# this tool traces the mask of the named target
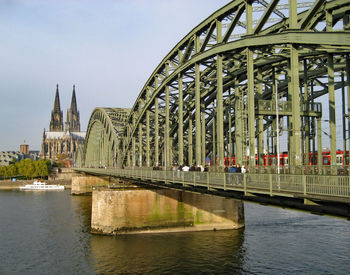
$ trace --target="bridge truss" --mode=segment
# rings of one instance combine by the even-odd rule
[[[121,154],[123,150],[122,145],[125,124],[130,110],[125,108],[96,108],[91,115],[89,122],[84,146],[79,148],[76,158],[76,166],[80,167],[85,166],[96,167],[121,165],[117,160],[116,156]]]
[[[208,159],[219,168],[224,167],[224,158],[234,156],[237,163],[248,165],[252,168],[257,164],[263,165],[265,154],[277,155],[280,135],[285,136],[284,146],[288,152],[290,166],[297,166],[310,163],[309,152],[321,152],[326,138],[330,147],[330,165],[336,165],[337,138],[337,126],[343,130],[343,147],[349,150],[350,108],[350,2],[346,0],[287,1],[279,0],[235,0],[214,13],[196,27],[177,44],[164,58],[148,79],[131,109],[98,108],[91,114],[85,147],[78,152],[76,163],[86,167],[107,166],[130,166],[149,167],[159,164],[166,167],[187,163],[205,164]],[[338,114],[336,102],[342,106],[340,123],[336,118]],[[317,154],[318,164],[322,163],[322,154]]]

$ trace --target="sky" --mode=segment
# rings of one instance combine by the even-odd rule
[[[81,130],[86,131],[91,112],[97,107],[114,107],[131,108],[145,83],[156,67],[166,55],[187,33],[218,9],[230,2],[229,0],[29,0],[0,0],[0,151],[18,151],[21,143],[29,144],[31,150],[40,150],[44,128],[48,131],[57,83],[59,87],[60,100],[65,122],[66,110],[70,107],[73,85],[75,85],[78,109],[80,113]]]

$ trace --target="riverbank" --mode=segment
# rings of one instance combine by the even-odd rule
[[[32,184],[34,180],[19,180],[14,182],[10,180],[1,180],[0,183],[0,190],[6,190],[19,189],[20,186],[23,186],[27,184]],[[66,189],[70,189],[71,187],[71,180],[61,179],[57,180],[46,180],[44,181],[48,184],[64,185]]]

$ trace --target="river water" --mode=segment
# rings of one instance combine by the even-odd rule
[[[246,228],[239,230],[180,233],[114,236],[93,235],[89,233],[91,205],[91,196],[70,196],[70,190],[54,192],[26,192],[14,190],[12,191],[0,191],[0,274],[196,274],[200,273],[225,274],[348,274],[350,267],[350,221],[255,204],[245,203]]]

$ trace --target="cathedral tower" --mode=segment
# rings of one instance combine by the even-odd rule
[[[67,109],[67,115],[65,123],[65,129],[63,126],[63,112],[61,111],[58,86],[57,84],[54,107],[51,113],[50,130],[48,131],[44,130],[42,141],[42,150],[41,154],[42,158],[54,160],[59,162],[59,165],[63,165],[66,167],[70,167],[72,161],[80,145],[81,147],[84,143],[86,132],[80,132],[80,120],[77,106],[75,90],[75,86],[73,86],[73,90],[71,104],[70,108]]]
[[[63,112],[61,111],[60,104],[59,93],[58,89],[58,85],[57,83],[56,90],[56,94],[55,98],[54,107],[51,113],[50,130],[50,131],[54,132],[58,132],[63,131]]]
[[[67,120],[66,126],[66,130],[69,129],[69,131],[74,132],[80,132],[80,121],[79,112],[77,108],[76,98],[75,89],[75,85],[73,85],[73,89],[71,103],[70,109],[67,112],[67,116],[66,120]]]

